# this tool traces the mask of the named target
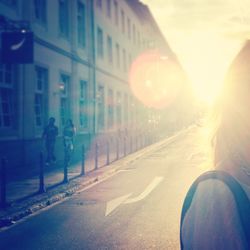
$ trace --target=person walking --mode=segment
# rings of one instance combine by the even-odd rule
[[[250,41],[248,41],[234,60],[225,79],[225,83],[215,110],[216,112],[216,127],[213,140],[214,154],[214,170],[203,174],[192,184],[185,198],[182,209],[180,228],[180,239],[181,249],[226,250],[250,250],[250,117],[249,113],[250,107]]]
[[[68,119],[66,122],[66,124],[63,131],[63,139],[65,151],[65,153],[71,153],[73,151],[74,147],[74,137],[76,133],[76,129],[71,119]]]
[[[55,146],[56,138],[58,135],[58,128],[59,127],[55,126],[55,118],[50,116],[48,124],[44,129],[43,134],[42,136],[45,141],[46,151],[47,149],[47,154],[46,165],[48,165],[52,162],[55,162],[56,160],[55,153],[54,155],[54,150]]]

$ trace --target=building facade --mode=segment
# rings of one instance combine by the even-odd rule
[[[49,117],[54,116],[59,129],[59,135],[56,147],[58,156],[63,158],[62,132],[66,119],[71,118],[74,122],[77,130],[76,143],[76,156],[80,154],[81,145],[88,147],[95,138],[101,140],[107,137],[112,138],[124,134],[135,135],[148,119],[148,114],[152,111],[134,97],[130,89],[128,79],[130,67],[137,56],[149,49],[159,49],[169,56],[175,58],[173,54],[155,22],[148,8],[137,0],[0,0],[1,32],[6,30],[5,23],[9,24],[9,29],[23,29],[20,22],[17,27],[11,26],[12,22],[26,20],[29,24],[29,28],[34,34],[34,62],[30,64],[6,64],[0,63],[0,148],[1,156],[7,157],[11,165],[21,165],[30,166],[36,162],[39,151],[43,149],[43,142],[41,136]]]

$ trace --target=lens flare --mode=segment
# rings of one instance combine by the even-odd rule
[[[140,100],[146,106],[160,109],[169,106],[176,98],[178,94],[183,83],[183,75],[178,66],[173,60],[166,56],[155,50],[151,50],[144,53],[138,56],[133,62],[130,69],[129,77],[129,81],[130,87],[132,91],[136,98]]]

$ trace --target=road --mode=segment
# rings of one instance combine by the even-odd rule
[[[179,222],[182,203],[187,190],[193,180],[210,166],[206,135],[206,131],[200,127],[196,127],[177,137],[175,141],[165,145],[161,148],[148,154],[134,162],[108,179],[62,202],[28,218],[12,227],[0,233],[0,249],[30,249],[34,250],[45,249],[92,249],[96,250],[115,249],[179,249]]]

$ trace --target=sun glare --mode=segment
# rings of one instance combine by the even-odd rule
[[[182,50],[180,54],[182,64],[190,78],[191,83],[192,81],[193,88],[197,98],[202,101],[208,104],[212,104],[219,92],[222,86],[226,72],[232,60],[239,50],[241,44],[237,41],[233,41],[229,42],[226,38],[219,36],[213,32],[207,32],[201,31],[192,33],[189,37],[185,39],[185,43],[180,44],[179,46]]]
[[[140,55],[132,64],[131,66],[129,78],[130,86],[133,93],[143,104],[149,107],[160,108],[166,107],[172,103],[175,99],[180,89],[183,82],[183,79],[180,71],[176,64],[169,58],[156,50],[149,50]]]

